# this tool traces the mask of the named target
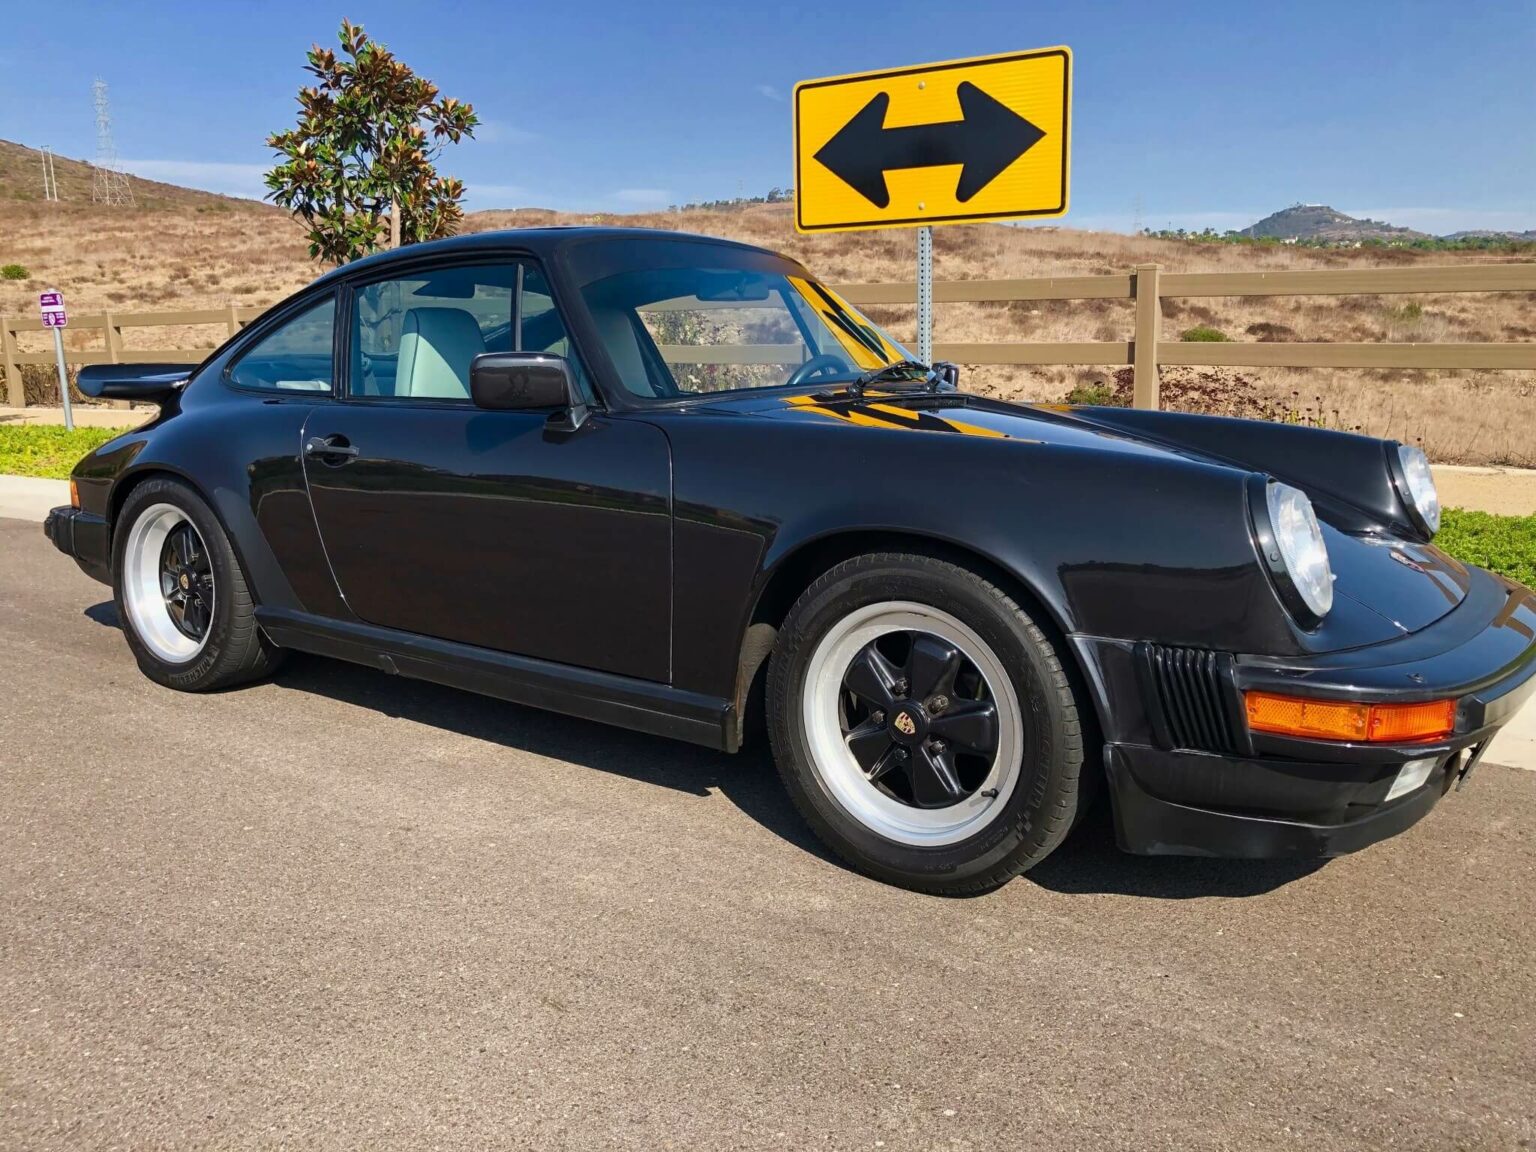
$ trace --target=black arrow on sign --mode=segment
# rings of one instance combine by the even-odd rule
[[[957,90],[962,116],[961,120],[892,128],[884,127],[891,96],[879,92],[814,155],[816,159],[878,208],[886,208],[891,201],[884,174],[889,170],[963,164],[955,199],[965,204],[1047,134],[1041,129],[970,82],[961,82]]]

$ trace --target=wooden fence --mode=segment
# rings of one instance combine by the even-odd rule
[[[1167,342],[1161,339],[1162,298],[1441,293],[1536,292],[1536,262],[1421,267],[1221,273],[1166,273],[1156,264],[1140,265],[1125,274],[936,282],[935,303],[1105,299],[1134,301],[1135,333],[1130,341],[935,343],[935,357],[967,365],[1096,365],[1133,367],[1135,406],[1155,409],[1159,404],[1158,365],[1410,369],[1536,370],[1536,343]],[[221,310],[78,316],[69,331],[99,331],[102,346],[90,350],[66,349],[67,360],[80,364],[127,362],[198,362],[212,347],[146,350],[123,348],[122,330],[131,327],[224,325],[231,335],[262,310],[230,306]],[[0,358],[4,365],[8,404],[24,404],[19,365],[53,364],[53,352],[20,352],[16,334],[42,330],[39,320],[0,317]],[[879,283],[833,286],[850,302],[861,305],[915,305],[914,283]],[[747,360],[764,349],[744,350]]]

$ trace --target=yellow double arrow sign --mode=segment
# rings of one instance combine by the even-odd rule
[[[1071,53],[1065,46],[1048,49],[805,81],[794,92],[796,227],[803,232],[880,228],[1064,214],[1068,208]]]

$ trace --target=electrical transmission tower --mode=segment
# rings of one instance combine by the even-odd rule
[[[116,151],[112,136],[106,82],[97,78],[92,86],[97,128],[97,151],[93,184],[93,201],[112,206],[132,206],[134,202],[133,192],[126,175],[119,169]]]

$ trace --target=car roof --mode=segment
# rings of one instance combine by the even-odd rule
[[[312,287],[361,273],[371,273],[397,263],[441,254],[489,252],[513,249],[527,251],[538,257],[548,257],[573,244],[605,240],[650,240],[658,242],[693,241],[771,255],[780,255],[768,249],[724,238],[649,228],[594,226],[543,226],[539,227],[494,230],[459,235],[444,239],[409,245],[393,250],[373,254],[330,271],[317,279]]]

